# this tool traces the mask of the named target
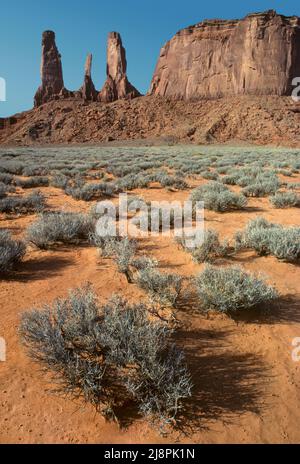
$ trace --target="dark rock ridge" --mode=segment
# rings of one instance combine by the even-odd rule
[[[292,79],[300,75],[300,17],[287,17],[277,14],[273,9],[267,12],[251,14],[241,20],[206,20],[194,26],[189,27],[180,31],[162,48],[152,81],[149,94],[178,99],[191,100],[205,98],[215,98],[238,95],[290,95],[292,90]]]
[[[131,99],[142,95],[138,91],[128,80],[126,72],[127,72],[126,52],[123,46],[120,34],[116,32],[110,33],[108,37],[107,56],[107,79],[101,92],[96,90],[91,77],[92,57],[91,53],[87,57],[85,67],[85,72],[83,85],[78,91],[72,92],[66,89],[64,85],[61,57],[56,45],[55,38],[55,33],[52,31],[44,31],[42,38],[41,85],[37,91],[34,100],[34,106],[38,107],[49,101],[68,98],[77,99],[82,99],[85,101],[92,101],[112,102],[121,99]]]
[[[119,99],[132,99],[141,96],[137,89],[128,81],[127,74],[127,69],[126,52],[123,46],[120,34],[116,32],[112,32],[108,34],[107,57],[107,79],[99,96],[100,101],[106,102],[106,103],[115,101]]]

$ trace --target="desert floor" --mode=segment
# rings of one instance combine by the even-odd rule
[[[184,422],[179,429],[163,437],[142,419],[131,416],[130,411],[123,411],[122,427],[105,421],[92,407],[51,393],[51,381],[27,355],[19,340],[18,329],[21,312],[52,302],[55,298],[66,296],[70,288],[75,288],[88,281],[92,283],[101,301],[108,299],[112,293],[121,293],[131,302],[146,297],[135,285],[128,284],[124,275],[118,273],[112,261],[102,259],[95,248],[88,246],[73,247],[62,247],[49,251],[42,251],[30,246],[22,265],[16,273],[0,279],[0,335],[7,341],[7,361],[0,364],[0,443],[7,443],[268,443],[298,443],[300,439],[300,363],[292,361],[292,340],[300,335],[300,266],[281,262],[273,257],[259,257],[252,251],[243,252],[233,258],[224,260],[225,264],[240,264],[248,270],[265,274],[269,282],[279,290],[281,297],[279,306],[268,316],[249,315],[235,320],[220,314],[205,315],[199,311],[195,301],[183,301],[178,314],[181,326],[176,336],[179,345],[183,347],[194,382],[193,396],[188,402]],[[261,215],[273,222],[288,226],[300,224],[300,208],[273,209],[267,198],[251,198],[246,210],[221,214],[205,211],[206,225],[220,232],[221,237],[230,237],[252,218]],[[161,271],[177,272],[187,277],[200,271],[204,267],[194,263],[190,254],[179,248],[174,241],[166,237],[153,237],[140,240],[139,246],[145,253],[159,259]],[[74,200],[57,188],[38,188],[46,195],[49,208],[87,212],[92,204]],[[191,190],[171,192],[154,185],[150,189],[132,191],[148,200],[186,200]],[[1,214],[1,228],[8,228],[15,237],[21,237],[26,227],[35,220],[36,216],[8,216]],[[192,180],[192,188],[206,181],[199,177]],[[300,182],[300,173],[292,178],[293,182]]]

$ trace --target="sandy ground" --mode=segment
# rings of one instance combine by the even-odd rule
[[[0,363],[0,443],[178,443],[298,443],[300,439],[300,364],[292,360],[292,340],[300,335],[300,266],[280,262],[272,257],[260,258],[251,252],[243,253],[223,263],[243,265],[248,270],[264,273],[281,294],[280,304],[271,315],[258,317],[251,315],[244,319],[234,320],[218,315],[205,316],[199,312],[194,298],[182,302],[178,315],[182,325],[177,335],[178,343],[184,348],[193,378],[193,394],[180,429],[164,437],[142,420],[125,411],[122,415],[122,429],[113,423],[108,423],[88,405],[53,394],[51,381],[28,357],[19,340],[18,329],[21,313],[35,306],[40,307],[58,297],[66,296],[69,289],[79,286],[88,281],[92,283],[101,301],[105,300],[114,292],[120,292],[131,301],[145,297],[135,285],[129,285],[123,275],[119,274],[111,261],[99,258],[96,248],[75,247],[46,251],[28,250],[24,263],[16,274],[0,281],[0,335],[7,341],[7,361]],[[251,199],[247,211],[222,214],[206,212],[206,225],[219,231],[222,238],[230,237],[253,217],[262,215],[269,220],[286,225],[300,225],[300,209],[275,210],[271,208],[268,199]],[[194,263],[189,254],[179,249],[175,242],[165,237],[142,239],[140,245],[142,252],[159,258],[161,269],[189,276],[200,271],[203,266]],[[47,188],[42,190],[47,196],[49,205],[57,210],[62,208],[86,212],[92,205],[75,201],[55,189]],[[1,216],[1,227],[10,229],[15,236],[22,236],[25,228],[34,220],[34,216],[7,218]],[[161,189],[134,192],[152,200],[187,199],[189,192],[171,193]]]

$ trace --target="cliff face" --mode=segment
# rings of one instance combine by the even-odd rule
[[[178,33],[162,48],[150,88],[149,94],[181,99],[217,98],[221,97],[248,94],[259,95],[287,95],[291,93],[291,85],[293,77],[300,76],[300,18],[278,15],[272,10],[264,13],[252,14],[241,20],[226,21],[220,20],[205,21],[196,25],[183,30]]]

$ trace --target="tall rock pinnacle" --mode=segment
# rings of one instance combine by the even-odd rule
[[[80,90],[80,91],[82,98],[86,101],[97,101],[98,93],[96,90],[92,80],[91,74],[92,62],[92,54],[88,54],[85,65],[85,70],[84,81],[83,85]]]
[[[127,70],[126,52],[123,46],[120,34],[116,32],[112,32],[108,34],[107,57],[107,78],[103,88],[99,95],[99,100],[105,102],[112,102],[119,99],[130,99],[141,96],[137,89],[129,82],[126,74]]]
[[[34,105],[39,106],[56,96],[65,92],[63,78],[62,66],[61,61],[61,57],[56,46],[55,39],[55,33],[52,31],[44,31],[42,38],[42,50],[41,73],[42,84],[37,91],[34,100]]]

